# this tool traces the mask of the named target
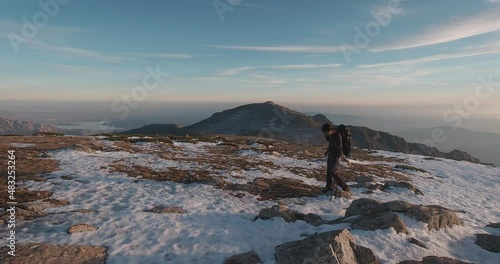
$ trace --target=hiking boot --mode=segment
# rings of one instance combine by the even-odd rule
[[[330,191],[332,190],[330,189],[322,189],[321,192],[323,194],[325,194],[329,192]]]

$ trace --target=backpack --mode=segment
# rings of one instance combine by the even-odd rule
[[[337,128],[340,133],[341,133],[342,139],[342,151],[345,157],[347,157],[350,155],[352,142],[352,136],[351,132],[349,128],[342,124]]]

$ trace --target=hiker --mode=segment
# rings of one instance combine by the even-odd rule
[[[325,135],[325,137],[329,144],[327,151],[324,155],[328,155],[327,164],[327,171],[326,188],[321,192],[325,193],[335,188],[335,185],[340,186],[342,190],[347,192],[350,191],[350,187],[346,183],[338,174],[340,158],[343,156],[343,149],[342,136],[341,131],[345,131],[345,126],[341,125],[337,129],[331,124],[325,123],[322,127],[322,131]]]

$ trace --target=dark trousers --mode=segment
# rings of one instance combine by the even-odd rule
[[[340,186],[344,191],[348,191],[351,189],[350,188],[342,178],[340,177],[338,172],[339,168],[340,157],[337,157],[333,155],[328,155],[327,166],[327,170],[326,189],[330,189],[334,187],[336,185]]]

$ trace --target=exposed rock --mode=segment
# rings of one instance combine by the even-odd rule
[[[413,206],[412,204],[402,201],[390,201],[383,204],[390,210],[396,212],[403,212],[407,210]]]
[[[455,212],[449,209],[437,205],[419,206],[415,205],[410,208],[403,213],[417,220],[428,224],[428,229],[435,229],[437,230],[441,228],[452,227],[456,225],[463,225],[463,220],[458,217]]]
[[[375,200],[366,198],[362,198],[352,202],[350,206],[346,209],[345,217],[347,217],[355,215],[367,215],[374,214],[386,211],[388,210],[388,208],[379,202]]]
[[[162,214],[167,214],[172,213],[179,214],[183,214],[187,213],[187,211],[180,207],[172,206],[157,206],[148,210],[145,210],[145,212],[148,212]]]
[[[8,247],[0,247],[0,263],[7,264],[27,264],[40,263],[75,264],[105,264],[107,256],[107,248],[99,246],[78,246],[70,245],[72,246],[55,245],[43,243],[20,243],[16,245],[16,256],[12,257],[7,254]]]
[[[410,190],[416,194],[419,195],[423,195],[423,194],[420,190],[410,183],[408,182],[389,181],[388,181],[384,183],[383,189],[384,191],[390,188],[405,188]]]
[[[486,226],[486,227],[499,228],[500,228],[500,223],[491,223]]]
[[[78,209],[70,212],[85,213],[97,213],[98,211],[90,209]]]
[[[303,219],[303,215],[296,212],[288,208],[287,207],[284,203],[280,203],[280,204],[272,206],[271,208],[266,208],[261,210],[257,216],[255,217],[254,221],[258,219],[268,220],[274,217],[279,217],[283,218],[286,222],[294,222],[298,220],[302,220]]]
[[[374,176],[370,176],[363,175],[356,177],[354,180],[356,183],[364,185],[371,183],[375,183],[376,182],[376,178]]]
[[[411,166],[407,165],[399,164],[401,165],[397,165],[396,164],[395,169],[404,170],[410,170],[428,174],[430,173],[425,170]]]
[[[397,233],[408,233],[408,230],[406,226],[399,216],[395,212],[387,211],[368,215],[364,215],[356,219],[352,225],[352,229],[372,230],[383,229],[387,229],[393,227]]]
[[[356,185],[352,185],[351,187],[356,188],[361,188],[365,187],[366,188],[371,185],[374,185],[376,181],[376,179],[374,176],[361,175],[359,176],[355,177],[353,181],[357,183]]]
[[[475,243],[482,248],[488,251],[498,253],[500,252],[500,236],[493,235],[489,234],[476,234],[476,238],[477,238]]]
[[[84,232],[94,231],[98,229],[97,227],[87,224],[76,224],[71,226],[70,226],[67,231],[68,234],[71,234],[75,233]]]
[[[229,258],[224,261],[224,264],[256,264],[261,263],[261,260],[258,254],[254,251],[249,252],[233,256]]]
[[[399,264],[471,264],[473,263],[466,262],[459,260],[452,259],[447,257],[427,256],[428,257],[424,257],[422,261],[416,261],[408,260],[397,263]]]
[[[369,184],[368,186],[365,187],[369,190],[380,190],[385,186],[382,184],[377,183],[373,184]]]
[[[354,239],[349,231],[345,230],[337,230],[315,235],[306,238],[302,240],[289,242],[275,248],[275,256],[278,264],[286,264],[326,263],[365,264],[373,264],[378,263],[373,252],[369,249],[355,244]]]
[[[364,218],[361,227],[365,226],[365,220],[368,226],[367,229],[372,228],[375,224],[369,223],[372,221],[376,221],[381,227],[385,227],[384,221],[388,221],[394,224],[395,229],[398,228],[403,233],[405,229],[401,227],[396,223],[402,219],[395,219],[391,220],[394,216],[379,214],[386,211],[400,212],[417,220],[428,224],[428,229],[439,229],[445,227],[452,227],[456,225],[463,225],[463,221],[458,217],[454,211],[437,205],[426,205],[428,206],[410,204],[402,201],[395,201],[387,202],[383,204],[375,200],[367,198],[364,198],[353,201],[347,209],[345,214],[345,218],[355,215],[365,216],[370,215],[370,218]],[[351,221],[353,224],[363,219],[362,217]]]
[[[411,238],[407,241],[410,243],[426,249],[428,249],[428,247],[421,241],[415,238]]]
[[[321,216],[316,215],[311,213],[310,213],[306,215],[305,216],[303,220],[305,221],[305,222],[314,226],[319,226],[323,224],[324,222],[324,221]]]

